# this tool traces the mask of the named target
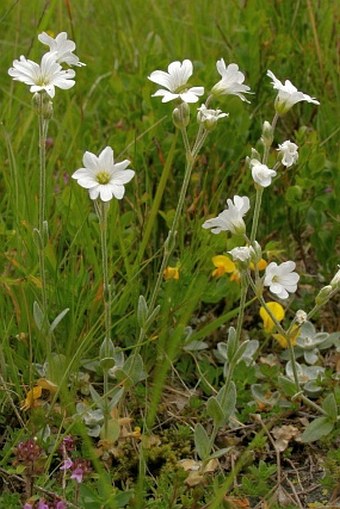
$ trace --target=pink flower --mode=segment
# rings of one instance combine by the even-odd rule
[[[49,509],[49,507],[47,503],[42,499],[38,502],[38,504],[37,509]]]
[[[81,483],[83,479],[84,474],[84,470],[80,467],[78,467],[74,469],[72,475],[71,474],[71,479],[74,479],[77,483]]]
[[[71,468],[72,468],[73,464],[73,462],[68,456],[63,462],[62,467],[61,465],[60,470],[67,470]]]

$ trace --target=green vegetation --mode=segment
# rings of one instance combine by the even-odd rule
[[[50,508],[109,509],[283,508],[320,507],[338,502],[340,458],[337,453],[340,394],[336,373],[339,369],[339,293],[319,308],[301,330],[300,343],[290,324],[298,310],[310,311],[321,288],[330,284],[340,262],[339,96],[336,39],[337,5],[332,0],[272,1],[141,1],[3,0],[0,9],[1,42],[0,179],[0,438],[0,508],[48,508],[38,503],[45,499]],[[245,294],[244,322],[240,324],[245,279],[228,269],[215,278],[213,258],[245,243],[241,237],[228,234],[213,235],[201,226],[207,219],[217,216],[234,195],[248,196],[253,207],[258,197],[247,160],[253,148],[262,153],[261,137],[264,120],[272,121],[275,95],[267,70],[321,101],[319,106],[300,101],[278,123],[267,163],[271,169],[277,160],[276,146],[288,138],[300,147],[297,165],[277,170],[280,176],[264,191],[257,236],[267,263],[295,260],[300,278],[297,292],[284,301],[285,315],[281,323],[287,335],[277,341],[263,323],[252,287]],[[174,220],[182,182],[191,160],[172,121],[173,104],[150,97],[158,87],[146,78],[156,69],[166,70],[171,61],[190,59],[195,67],[190,86],[205,86],[207,93],[219,79],[215,61],[237,62],[253,93],[250,105],[231,95],[220,97],[212,106],[230,114],[219,122],[196,157],[167,266],[177,269],[178,278],[163,278],[154,302],[150,305],[162,260],[164,245]],[[86,67],[76,67],[76,85],[69,90],[56,90],[46,143],[46,217],[49,234],[42,239],[32,232],[40,226],[38,117],[27,85],[11,80],[8,70],[20,55],[38,62],[46,48],[36,36],[46,30],[52,37],[65,30],[76,43],[76,53]],[[70,177],[81,165],[85,150],[97,155],[107,146],[113,147],[115,162],[128,159],[136,177],[126,185],[124,200],[111,200],[107,220],[107,258],[112,300],[108,299],[102,268],[103,224],[86,192]],[[191,143],[196,137],[196,103],[190,105],[191,119],[186,132]],[[298,384],[292,365],[292,351],[300,368]],[[244,218],[248,232],[252,229],[251,212]],[[48,318],[41,293],[45,287]],[[265,301],[274,300],[265,286]],[[292,348],[281,348],[287,336]],[[73,468],[60,469],[72,458]],[[44,280],[39,252],[44,261]]]

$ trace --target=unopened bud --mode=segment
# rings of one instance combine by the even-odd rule
[[[340,267],[338,264],[338,269],[339,269],[334,276],[330,282],[330,286],[334,289],[340,289]]]
[[[176,127],[180,129],[187,127],[190,121],[190,109],[187,103],[183,102],[179,105],[179,106],[174,109],[172,114],[173,122]]]
[[[38,92],[33,95],[32,100],[33,105],[37,113],[42,116],[44,120],[50,120],[53,114],[53,102],[51,101],[49,96],[44,92]]]
[[[316,304],[318,305],[322,305],[326,303],[329,299],[329,297],[332,291],[333,291],[333,287],[331,285],[327,285],[321,289],[315,299]]]
[[[253,160],[254,159],[260,162],[261,161],[261,157],[259,153],[256,149],[252,148],[251,151],[250,160]],[[250,164],[250,161],[249,162]]]
[[[273,139],[273,130],[272,126],[268,121],[264,121],[262,130],[261,141],[265,147],[269,147],[272,145]]]

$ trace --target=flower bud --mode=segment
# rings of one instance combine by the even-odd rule
[[[44,120],[49,120],[52,118],[53,112],[53,103],[50,99],[50,98],[45,92],[41,92],[41,93],[38,92],[33,95],[32,100],[33,106],[36,111],[39,115],[41,115]]]
[[[330,282],[330,286],[334,289],[340,289],[340,267],[338,264],[338,269],[339,269],[334,276]]]
[[[261,157],[259,153],[256,149],[252,148],[251,147],[251,151],[250,160],[247,156],[247,160],[249,160],[249,165],[250,163],[250,161],[253,160],[255,159],[256,160],[259,162],[261,161]]]
[[[179,106],[174,109],[172,115],[174,126],[180,129],[187,127],[190,121],[190,109],[187,103],[183,102],[179,105]]]
[[[262,130],[261,141],[265,147],[269,147],[272,145],[273,139],[273,130],[272,126],[268,121],[264,121]]]
[[[330,285],[329,285],[322,287],[315,299],[316,304],[320,306],[321,305],[325,304],[329,299],[329,297],[333,289],[334,288]]]

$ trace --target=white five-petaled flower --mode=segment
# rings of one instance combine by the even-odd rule
[[[274,89],[278,90],[278,94],[275,100],[275,109],[279,115],[283,115],[295,104],[299,102],[304,101],[318,105],[321,104],[316,99],[300,91],[287,79],[284,84],[279,80],[275,76],[272,71],[268,70],[267,74],[272,80],[272,84]]]
[[[77,66],[79,67],[87,65],[79,61],[79,57],[72,53],[77,49],[74,41],[67,39],[67,32],[61,32],[54,38],[50,36],[45,32],[38,35],[38,40],[42,43],[49,46],[50,50],[49,53],[56,52],[56,59],[59,64],[65,63],[70,66]]]
[[[241,197],[235,194],[233,200],[229,199],[227,201],[227,208],[216,217],[208,220],[203,223],[202,227],[206,229],[211,229],[212,233],[217,234],[223,231],[229,231],[232,233],[241,234],[245,232],[246,227],[243,218],[250,208],[250,202],[248,197],[245,196]]]
[[[227,252],[231,254],[231,255],[234,261],[244,262],[248,262],[255,256],[255,252],[252,246],[243,246],[241,247],[236,247],[229,251]]]
[[[282,143],[283,144],[279,144],[279,148],[277,149],[279,153],[279,156],[281,159],[282,164],[288,168],[295,164],[298,159],[299,156],[298,151],[298,145],[297,145],[289,140],[287,140]]]
[[[55,87],[63,89],[68,89],[75,85],[75,81],[71,78],[75,78],[75,71],[71,69],[63,70],[61,66],[56,60],[56,53],[47,53],[43,55],[40,65],[35,62],[25,58],[24,56],[20,56],[20,60],[14,60],[13,65],[8,71],[8,73],[13,79],[24,83],[30,86],[30,92],[34,93],[39,92],[44,90],[52,99],[55,94]]]
[[[206,104],[202,104],[198,109],[197,120],[198,122],[203,124],[206,129],[209,130],[213,129],[216,125],[217,121],[222,118],[226,117],[230,114],[224,113],[219,109],[209,109],[204,105]]]
[[[234,95],[238,96],[241,100],[249,103],[248,99],[242,94],[247,93],[251,93],[248,85],[243,84],[245,77],[243,73],[239,69],[238,65],[234,63],[230,64],[227,67],[223,58],[222,58],[216,62],[216,67],[218,72],[221,76],[222,79],[216,84],[212,87],[211,93],[215,95]]]
[[[182,63],[178,61],[170,63],[168,67],[168,72],[157,70],[152,72],[148,78],[151,81],[164,87],[164,89],[158,89],[151,97],[162,97],[162,102],[165,103],[178,98],[187,103],[194,103],[198,101],[199,97],[204,94],[204,87],[189,87],[187,83],[193,72],[193,66],[191,60],[185,59]]]
[[[296,266],[295,262],[292,261],[282,262],[279,266],[276,262],[271,262],[266,268],[264,280],[264,285],[269,287],[270,291],[274,294],[281,299],[285,299],[289,297],[289,293],[294,293],[297,288],[297,284],[299,280],[299,276],[294,270]]]
[[[252,174],[253,179],[256,183],[262,187],[266,187],[270,186],[273,177],[277,175],[276,171],[268,168],[267,166],[256,159],[250,159],[250,166]]]
[[[131,161],[125,160],[118,163],[114,163],[114,154],[111,147],[107,147],[97,156],[90,152],[86,151],[83,157],[83,161],[84,167],[77,170],[73,173],[72,178],[76,179],[79,185],[89,190],[89,197],[93,200],[99,198],[104,202],[108,202],[114,197],[118,199],[122,199],[124,195],[125,191],[124,185],[130,181],[134,176],[135,172],[127,168]]]

